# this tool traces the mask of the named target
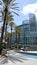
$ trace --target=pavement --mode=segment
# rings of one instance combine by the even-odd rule
[[[1,59],[0,57],[0,65],[37,65],[37,59],[35,58],[30,58],[26,56],[22,56],[21,54],[15,52],[15,51],[9,50],[11,51],[7,51],[7,57]]]
[[[37,51],[25,51],[22,50],[18,51],[18,53],[29,54],[33,55],[37,55]]]
[[[20,52],[32,53],[36,53],[37,55],[37,51],[24,51],[20,50]]]

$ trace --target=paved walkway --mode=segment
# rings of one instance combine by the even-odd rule
[[[9,56],[0,60],[0,65],[37,65],[37,59],[33,58],[30,58],[25,56],[21,56],[21,54],[15,52],[10,50],[10,52],[9,50],[7,56]]]

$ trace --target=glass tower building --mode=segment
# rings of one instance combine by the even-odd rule
[[[29,14],[29,20],[27,20],[28,21],[30,22],[28,23],[26,23],[23,24],[19,26],[22,30],[20,33],[20,42],[18,42],[22,45],[35,45],[33,46],[37,45],[37,24],[36,26],[37,22],[36,24],[36,19],[34,14]],[[14,39],[12,40],[15,40],[15,36],[14,34]],[[25,19],[25,22],[27,21]]]

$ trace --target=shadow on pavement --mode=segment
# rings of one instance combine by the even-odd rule
[[[3,59],[0,63],[0,65],[2,64],[6,64],[10,61],[7,60],[9,60],[14,63],[15,63],[16,65],[17,61],[22,63],[23,61],[24,60],[29,60],[26,58],[24,59],[24,57],[18,56],[7,56],[9,57],[5,57],[5,59]]]

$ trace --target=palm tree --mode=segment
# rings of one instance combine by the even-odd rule
[[[6,19],[5,30],[5,43],[6,41],[7,29],[9,27],[7,27],[10,22],[14,20],[13,16],[9,13],[11,12],[8,12]],[[5,44],[4,43],[4,45],[5,45]]]
[[[6,19],[8,11],[12,12],[12,15],[14,13],[14,14],[19,15],[15,11],[18,10],[18,8],[17,5],[18,3],[15,2],[15,0],[2,0],[2,1],[0,1],[0,3],[2,2],[3,4],[2,4],[4,8],[3,8],[3,11],[4,11],[4,20],[3,21],[5,21],[3,23],[2,33],[1,33],[1,44],[2,44],[2,40],[3,40],[4,28],[5,28]],[[11,11],[11,9],[13,10]],[[0,4],[1,5],[1,4]],[[1,45],[2,46],[2,45]],[[1,48],[2,48],[2,47]]]
[[[5,41],[6,43],[6,41],[7,29],[9,27],[7,27],[11,20],[12,22],[14,20],[13,15],[12,16],[10,12],[8,12],[6,18],[5,28],[4,32],[5,30],[5,39],[4,37]],[[4,17],[4,12],[2,12],[2,21]],[[5,42],[4,45],[5,47]]]
[[[17,3],[15,3],[15,0],[2,0],[4,5],[4,11],[3,9],[4,13],[4,19],[3,28],[4,30],[5,25],[6,17],[10,7],[12,10],[13,14],[14,13],[18,15],[17,13],[13,11],[14,10],[18,10],[18,7],[16,7]],[[3,36],[3,35],[4,34],[0,35]],[[13,7],[11,7],[11,6],[12,6]]]
[[[10,42],[11,34],[9,33],[8,32],[6,36],[7,40],[7,48],[11,47],[10,46]]]
[[[8,14],[6,18],[6,22],[5,33],[5,39],[6,37],[7,31],[7,27],[10,22],[13,21],[14,21],[14,19],[12,15],[11,15],[9,11]]]
[[[16,43],[18,43],[19,45],[20,41],[20,34],[22,30],[20,30],[22,29],[18,26],[15,27],[16,35]],[[17,35],[18,37],[18,42],[17,39]]]
[[[11,45],[12,43],[12,31],[15,25],[13,22],[10,22],[11,34]]]
[[[6,12],[4,14],[4,18],[3,29],[2,28],[3,33],[1,35],[1,43],[2,41],[2,40],[4,32],[5,23],[7,14],[10,8],[11,10],[12,8],[12,12],[16,14],[17,16],[18,14],[14,11],[13,10],[18,10],[18,7],[16,7],[17,3],[15,3],[15,0],[2,0],[4,5],[4,10],[2,11]]]

